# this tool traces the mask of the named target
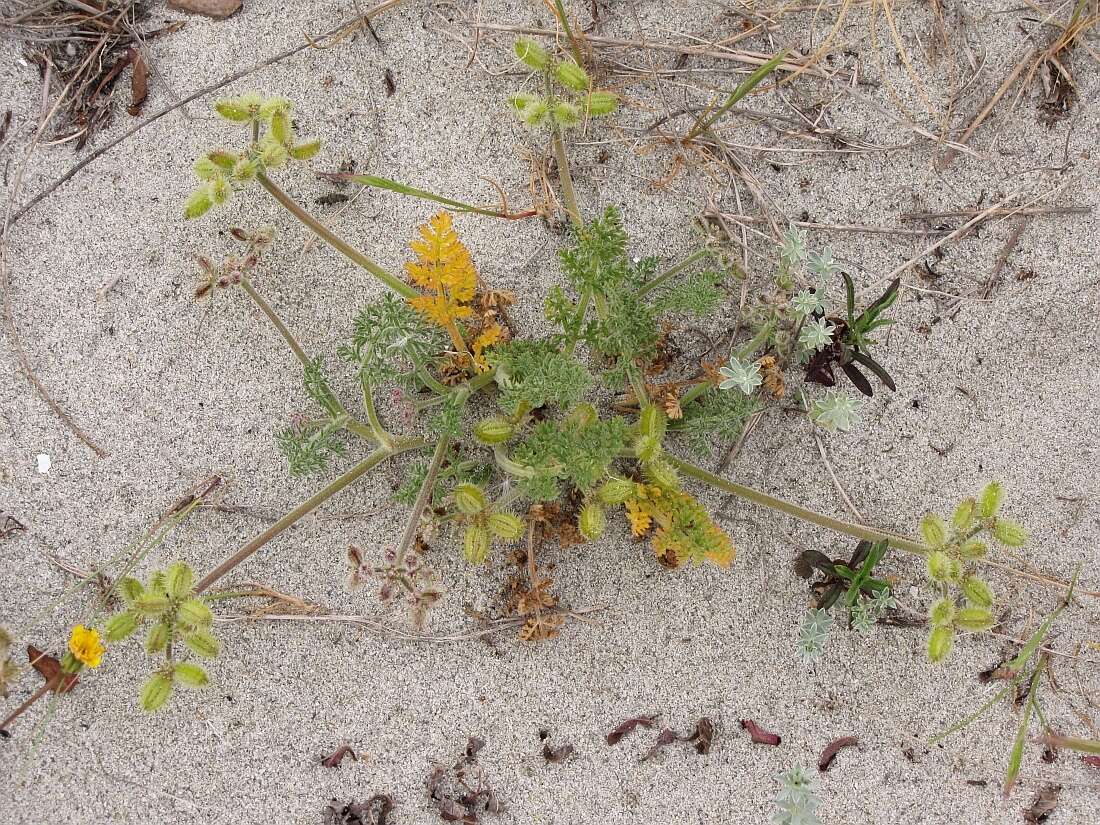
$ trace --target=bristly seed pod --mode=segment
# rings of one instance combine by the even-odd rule
[[[582,114],[580,109],[576,104],[566,101],[559,101],[554,104],[551,113],[555,121],[562,127],[569,128],[577,125],[581,120]]]
[[[115,642],[120,641],[128,637],[137,629],[138,623],[138,617],[133,611],[128,611],[118,614],[108,619],[105,625],[106,638],[108,642]]]
[[[653,484],[663,489],[671,489],[675,490],[680,488],[680,480],[679,475],[675,467],[665,460],[659,458],[645,465],[644,472],[647,479]]]
[[[983,558],[988,552],[988,547],[986,543],[976,538],[971,538],[963,543],[959,548],[959,553],[964,559],[973,560]]]
[[[996,622],[990,610],[980,607],[969,607],[959,610],[956,614],[954,624],[960,629],[971,632],[980,632],[992,628]]]
[[[156,673],[145,684],[141,692],[140,700],[143,711],[152,712],[162,707],[170,696],[172,691],[172,679],[164,673]]]
[[[990,608],[993,604],[994,599],[990,588],[987,583],[983,580],[974,576],[969,576],[960,583],[961,590],[970,604],[976,607],[986,608]]]
[[[542,126],[546,123],[550,113],[549,105],[546,100],[540,98],[529,103],[520,114],[521,118],[525,125],[531,128],[537,128]]]
[[[481,564],[487,557],[489,549],[489,535],[485,526],[478,524],[472,524],[467,527],[464,538],[463,547],[464,556],[470,564]]]
[[[975,520],[974,516],[977,504],[974,498],[968,498],[961,502],[956,509],[952,519],[952,525],[956,530],[961,532],[969,530],[973,524]]]
[[[514,47],[517,57],[525,64],[531,68],[540,71],[545,70],[549,63],[549,54],[539,43],[528,37],[519,37],[515,42]]]
[[[621,505],[636,494],[636,483],[625,479],[617,478],[611,478],[597,490],[596,495],[601,502],[607,505]]]
[[[170,564],[165,573],[165,581],[168,594],[172,599],[180,599],[190,593],[193,585],[193,573],[191,567],[181,561],[177,561]]]
[[[988,483],[981,493],[978,500],[978,515],[982,518],[989,518],[995,515],[1000,506],[1003,496],[1003,487],[998,481]]]
[[[1003,544],[1010,547],[1019,547],[1026,543],[1028,536],[1027,531],[1021,526],[1014,522],[1002,519],[997,519],[994,525],[993,532],[997,540]]]
[[[955,604],[951,599],[944,597],[934,602],[929,611],[929,619],[934,626],[944,626],[952,624],[955,614]]]
[[[934,628],[929,637],[927,650],[929,659],[933,663],[939,663],[943,661],[951,651],[955,632],[953,627],[940,625]]]
[[[146,638],[145,648],[148,653],[156,653],[162,651],[166,648],[170,632],[169,626],[162,621],[155,624],[150,630]]]
[[[587,91],[590,85],[590,78],[583,68],[571,60],[564,60],[556,66],[554,72],[556,78],[561,84],[576,91]]]
[[[523,113],[527,107],[540,101],[540,97],[534,94],[526,92],[520,92],[514,94],[509,97],[509,103],[515,109],[517,114]]]
[[[514,426],[502,417],[493,417],[481,421],[475,426],[474,433],[479,442],[488,445],[495,445],[507,442],[514,435]]]
[[[929,576],[933,581],[941,583],[948,581],[951,577],[952,561],[950,557],[942,551],[937,550],[929,554],[927,558],[927,571]]]
[[[946,526],[941,518],[936,513],[928,513],[923,518],[920,525],[920,530],[925,543],[932,548],[940,548],[946,543]]]
[[[661,445],[660,440],[653,436],[644,434],[639,436],[635,439],[633,447],[636,458],[644,464],[655,460],[661,455]]]
[[[456,507],[463,515],[472,516],[481,512],[487,507],[487,501],[484,492],[477,485],[467,482],[456,485],[453,494]]]
[[[188,599],[181,604],[178,610],[177,615],[180,621],[188,625],[195,627],[200,627],[209,626],[212,622],[212,614],[208,606],[198,599]]]
[[[517,541],[523,535],[524,529],[523,521],[513,514],[505,512],[494,512],[488,518],[487,525],[490,532],[499,539],[509,542]]]
[[[582,402],[573,406],[566,417],[566,423],[570,426],[579,429],[585,429],[595,422],[599,416],[595,406],[587,402]]]
[[[578,516],[578,529],[581,535],[588,541],[595,541],[601,536],[606,528],[607,522],[606,514],[602,506],[593,500],[583,506]]]
[[[213,202],[209,193],[205,186],[192,193],[185,205],[184,212],[185,219],[194,219],[203,215],[213,206]]]
[[[667,418],[663,410],[656,405],[650,404],[642,408],[639,419],[639,431],[646,436],[651,436],[659,440],[663,440],[667,426]]]
[[[604,91],[593,91],[586,97],[585,110],[589,116],[596,117],[606,116],[614,112],[618,106],[618,96],[613,93]]]

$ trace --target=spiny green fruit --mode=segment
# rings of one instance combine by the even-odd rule
[[[542,100],[540,96],[527,92],[520,92],[512,94],[509,98],[509,104],[515,109],[517,114],[523,113],[527,107]]]
[[[940,626],[951,625],[955,616],[955,606],[953,601],[947,597],[936,600],[931,607],[929,613],[929,618],[934,626]]]
[[[560,126],[568,128],[576,125],[580,123],[582,114],[580,109],[576,104],[566,101],[558,101],[552,106],[551,113],[554,119]]]
[[[941,663],[951,651],[955,632],[953,627],[940,625],[934,628],[929,637],[927,650],[929,659],[933,663]]]
[[[487,557],[489,549],[489,534],[487,528],[479,524],[472,524],[467,527],[464,538],[463,547],[464,556],[470,564],[481,564]]]
[[[675,467],[665,460],[659,458],[648,463],[644,469],[644,475],[648,481],[664,489],[679,489],[680,485],[679,475]]]
[[[232,179],[239,182],[248,182],[255,178],[258,171],[258,167],[255,160],[249,158],[241,157],[234,165],[230,172]]]
[[[280,168],[286,165],[290,156],[286,147],[271,135],[267,133],[257,145],[258,157],[266,168]]]
[[[481,421],[475,426],[474,433],[479,442],[488,445],[497,445],[508,441],[514,435],[514,426],[502,417],[493,417]]]
[[[994,525],[993,532],[997,540],[1009,547],[1019,547],[1026,543],[1028,536],[1027,531],[1021,526],[1014,522],[1003,519],[997,519]]]
[[[971,560],[983,558],[988,552],[988,547],[986,543],[976,538],[971,538],[963,543],[959,548],[959,554],[966,559]]]
[[[977,607],[988,608],[992,606],[994,599],[990,588],[986,582],[981,579],[974,576],[969,576],[962,580],[960,588],[970,604]]]
[[[139,621],[138,615],[131,611],[122,612],[108,619],[105,625],[106,641],[113,642],[120,641],[130,636],[137,628]]]
[[[927,571],[929,576],[933,581],[941,583],[946,582],[951,578],[952,564],[952,560],[947,554],[939,550],[930,553],[927,558]]]
[[[215,150],[208,153],[206,157],[212,163],[224,172],[230,172],[238,161],[240,159],[238,155],[224,150]]]
[[[234,122],[247,122],[252,118],[253,114],[241,98],[233,98],[216,101],[213,106],[216,113],[224,119]]]
[[[920,531],[925,542],[929,547],[936,548],[942,547],[946,541],[946,526],[941,518],[936,513],[928,513],[923,518],[920,525]]]
[[[321,147],[321,142],[318,138],[310,141],[305,141],[289,148],[289,154],[292,159],[299,161],[305,161],[310,159],[318,153]]]
[[[212,622],[212,614],[208,606],[198,599],[188,599],[181,604],[178,609],[177,616],[180,621],[188,625],[195,627],[200,627],[209,626]]]
[[[172,680],[190,688],[201,688],[207,686],[209,682],[209,678],[204,668],[198,665],[187,662],[182,662],[174,665],[172,672]]]
[[[956,613],[954,624],[960,629],[971,632],[978,632],[988,630],[994,626],[995,620],[990,610],[982,607],[968,607],[960,610]]]
[[[651,436],[659,440],[663,440],[667,427],[667,416],[661,408],[650,403],[641,410],[639,418],[639,432],[646,436]]]
[[[148,653],[156,653],[165,650],[167,645],[170,634],[170,628],[164,621],[156,623],[152,626],[146,638],[145,648]]]
[[[136,579],[132,577],[124,577],[118,584],[118,589],[119,593],[123,599],[128,605],[132,605],[136,599],[140,597],[144,591],[144,586]]]
[[[284,97],[277,96],[263,99],[258,112],[260,118],[264,120],[272,120],[278,115],[288,116],[293,107],[291,101]]]
[[[614,112],[618,105],[618,96],[613,93],[604,91],[593,91],[586,97],[585,110],[590,116],[599,117],[608,115]]]
[[[205,658],[213,658],[218,655],[220,648],[219,642],[208,632],[204,630],[196,630],[184,635],[183,639],[184,643],[196,654]]]
[[[595,541],[601,536],[606,528],[607,520],[605,511],[599,503],[591,501],[583,506],[578,516],[578,530],[587,541]]]
[[[193,165],[193,171],[197,178],[203,181],[208,181],[220,175],[224,170],[213,162],[208,155],[197,159]]]
[[[548,102],[544,99],[539,98],[530,103],[519,113],[524,124],[531,128],[537,128],[543,126],[550,115],[550,108]]]
[[[197,218],[209,211],[213,204],[210,194],[205,187],[201,187],[193,192],[185,204],[184,209],[184,217],[189,220]]]
[[[956,509],[952,518],[952,526],[958,531],[966,531],[972,526],[975,520],[975,513],[977,504],[974,498],[968,498],[961,502]]]
[[[277,140],[285,146],[289,146],[293,140],[293,132],[287,112],[280,111],[274,113],[271,119],[270,134]]]
[[[554,70],[555,77],[563,85],[576,91],[585,91],[589,88],[590,80],[588,75],[583,68],[571,60],[566,60],[559,63]]]
[[[522,520],[513,514],[505,512],[494,512],[488,518],[487,525],[490,532],[499,539],[510,542],[517,541],[524,533],[524,524]]]
[[[978,515],[982,518],[989,518],[995,515],[1000,506],[1004,493],[1002,485],[996,481],[988,483],[981,493],[978,500]]]
[[[167,611],[170,606],[169,600],[166,596],[153,593],[145,592],[135,599],[133,605],[140,613],[146,616],[154,616],[159,615]]]
[[[163,706],[171,695],[173,686],[171,677],[164,673],[156,673],[144,685],[141,692],[140,699],[142,709],[148,712],[156,711]]]
[[[597,498],[605,505],[621,505],[634,495],[636,490],[636,484],[629,480],[618,478],[611,478],[600,487],[596,493]]]
[[[180,599],[190,593],[193,585],[193,571],[188,565],[180,561],[176,561],[169,566],[165,573],[166,588],[169,596],[173,599]]]
[[[481,512],[487,507],[487,501],[484,492],[476,484],[464,482],[455,487],[453,494],[456,508],[465,515],[472,516]]]
[[[638,436],[635,440],[633,447],[636,458],[644,464],[654,461],[661,455],[661,443],[659,439],[651,435],[643,435]]]
[[[514,47],[517,57],[530,68],[541,71],[547,68],[550,58],[548,52],[536,41],[528,37],[519,37],[515,42]]]

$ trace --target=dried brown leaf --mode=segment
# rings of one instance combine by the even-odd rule
[[[242,0],[168,0],[168,7],[174,9],[218,19],[227,18],[239,10],[242,4]]]
[[[53,691],[57,693],[66,693],[72,690],[79,681],[78,675],[72,674],[62,675],[61,665],[57,658],[43,652],[32,645],[27,645],[27,654],[30,665],[40,674],[47,683],[54,682]]]
[[[818,762],[818,768],[820,772],[828,771],[832,764],[836,756],[841,749],[858,745],[859,741],[857,737],[851,736],[847,736],[836,739],[828,744],[820,755]]]
[[[130,59],[133,67],[131,81],[131,102],[127,112],[132,116],[140,115],[143,105],[147,98],[148,92],[148,67],[141,52],[131,47],[130,51]]]
[[[1024,822],[1033,825],[1045,822],[1057,807],[1059,795],[1062,789],[1061,785],[1047,784],[1042,787],[1036,795],[1031,804],[1023,813]]]
[[[606,741],[608,745],[615,745],[625,737],[639,727],[652,728],[660,717],[660,714],[652,714],[633,717],[624,721],[606,735]]]
[[[563,745],[554,747],[548,741],[543,743],[542,754],[548,763],[560,763],[564,761],[576,751],[572,744],[567,743]]]
[[[778,746],[781,742],[781,737],[762,728],[754,720],[742,719],[739,725],[750,733],[751,739],[754,744],[763,744],[773,746]]]

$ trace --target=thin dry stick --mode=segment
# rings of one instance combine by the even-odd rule
[[[1089,214],[1093,211],[1091,206],[1069,206],[1065,207],[1036,207],[1009,209],[981,210],[963,210],[940,212],[910,212],[899,215],[901,220],[918,222],[929,222],[946,218],[971,217],[982,212],[986,213],[988,217],[997,217],[1009,215],[1027,216]]]
[[[1012,86],[1037,55],[1037,50],[1032,49],[1028,52],[1013,69],[998,88],[990,99],[955,143],[966,145],[973,134],[990,114],[997,103]],[[958,157],[959,150],[951,146],[936,163],[937,170],[942,172]]]
[[[30,210],[66,183],[89,164],[127,140],[152,123],[193,101],[212,93],[236,81],[317,45],[315,41],[308,38],[306,42],[265,59],[250,67],[231,74],[212,84],[198,90],[149,116],[118,137],[99,148],[77,163],[64,174],[47,186],[12,214],[10,222],[13,226]],[[342,39],[348,31],[399,4],[402,0],[385,0],[365,12],[348,19],[316,37],[316,41],[332,38]],[[16,198],[10,197],[9,204],[13,203]]]
[[[813,436],[819,451],[820,456],[827,471],[831,478],[835,488],[841,497],[848,509],[859,523],[866,523],[866,520],[862,514],[853,502],[840,482],[829,459],[823,442],[819,434],[814,432]]]
[[[883,227],[859,224],[833,224],[805,221],[791,221],[789,225],[818,230],[844,232],[924,237],[930,234],[945,233],[949,230],[919,230],[891,227]],[[766,218],[758,216],[722,212],[722,218],[740,223],[749,223],[758,224],[767,222]],[[704,217],[715,217],[717,213],[709,209],[704,212]]]

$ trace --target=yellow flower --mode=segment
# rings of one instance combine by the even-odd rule
[[[85,665],[94,668],[99,666],[105,650],[100,640],[99,633],[93,628],[88,628],[83,625],[76,625],[72,631],[68,646],[70,651],[76,659]]]

